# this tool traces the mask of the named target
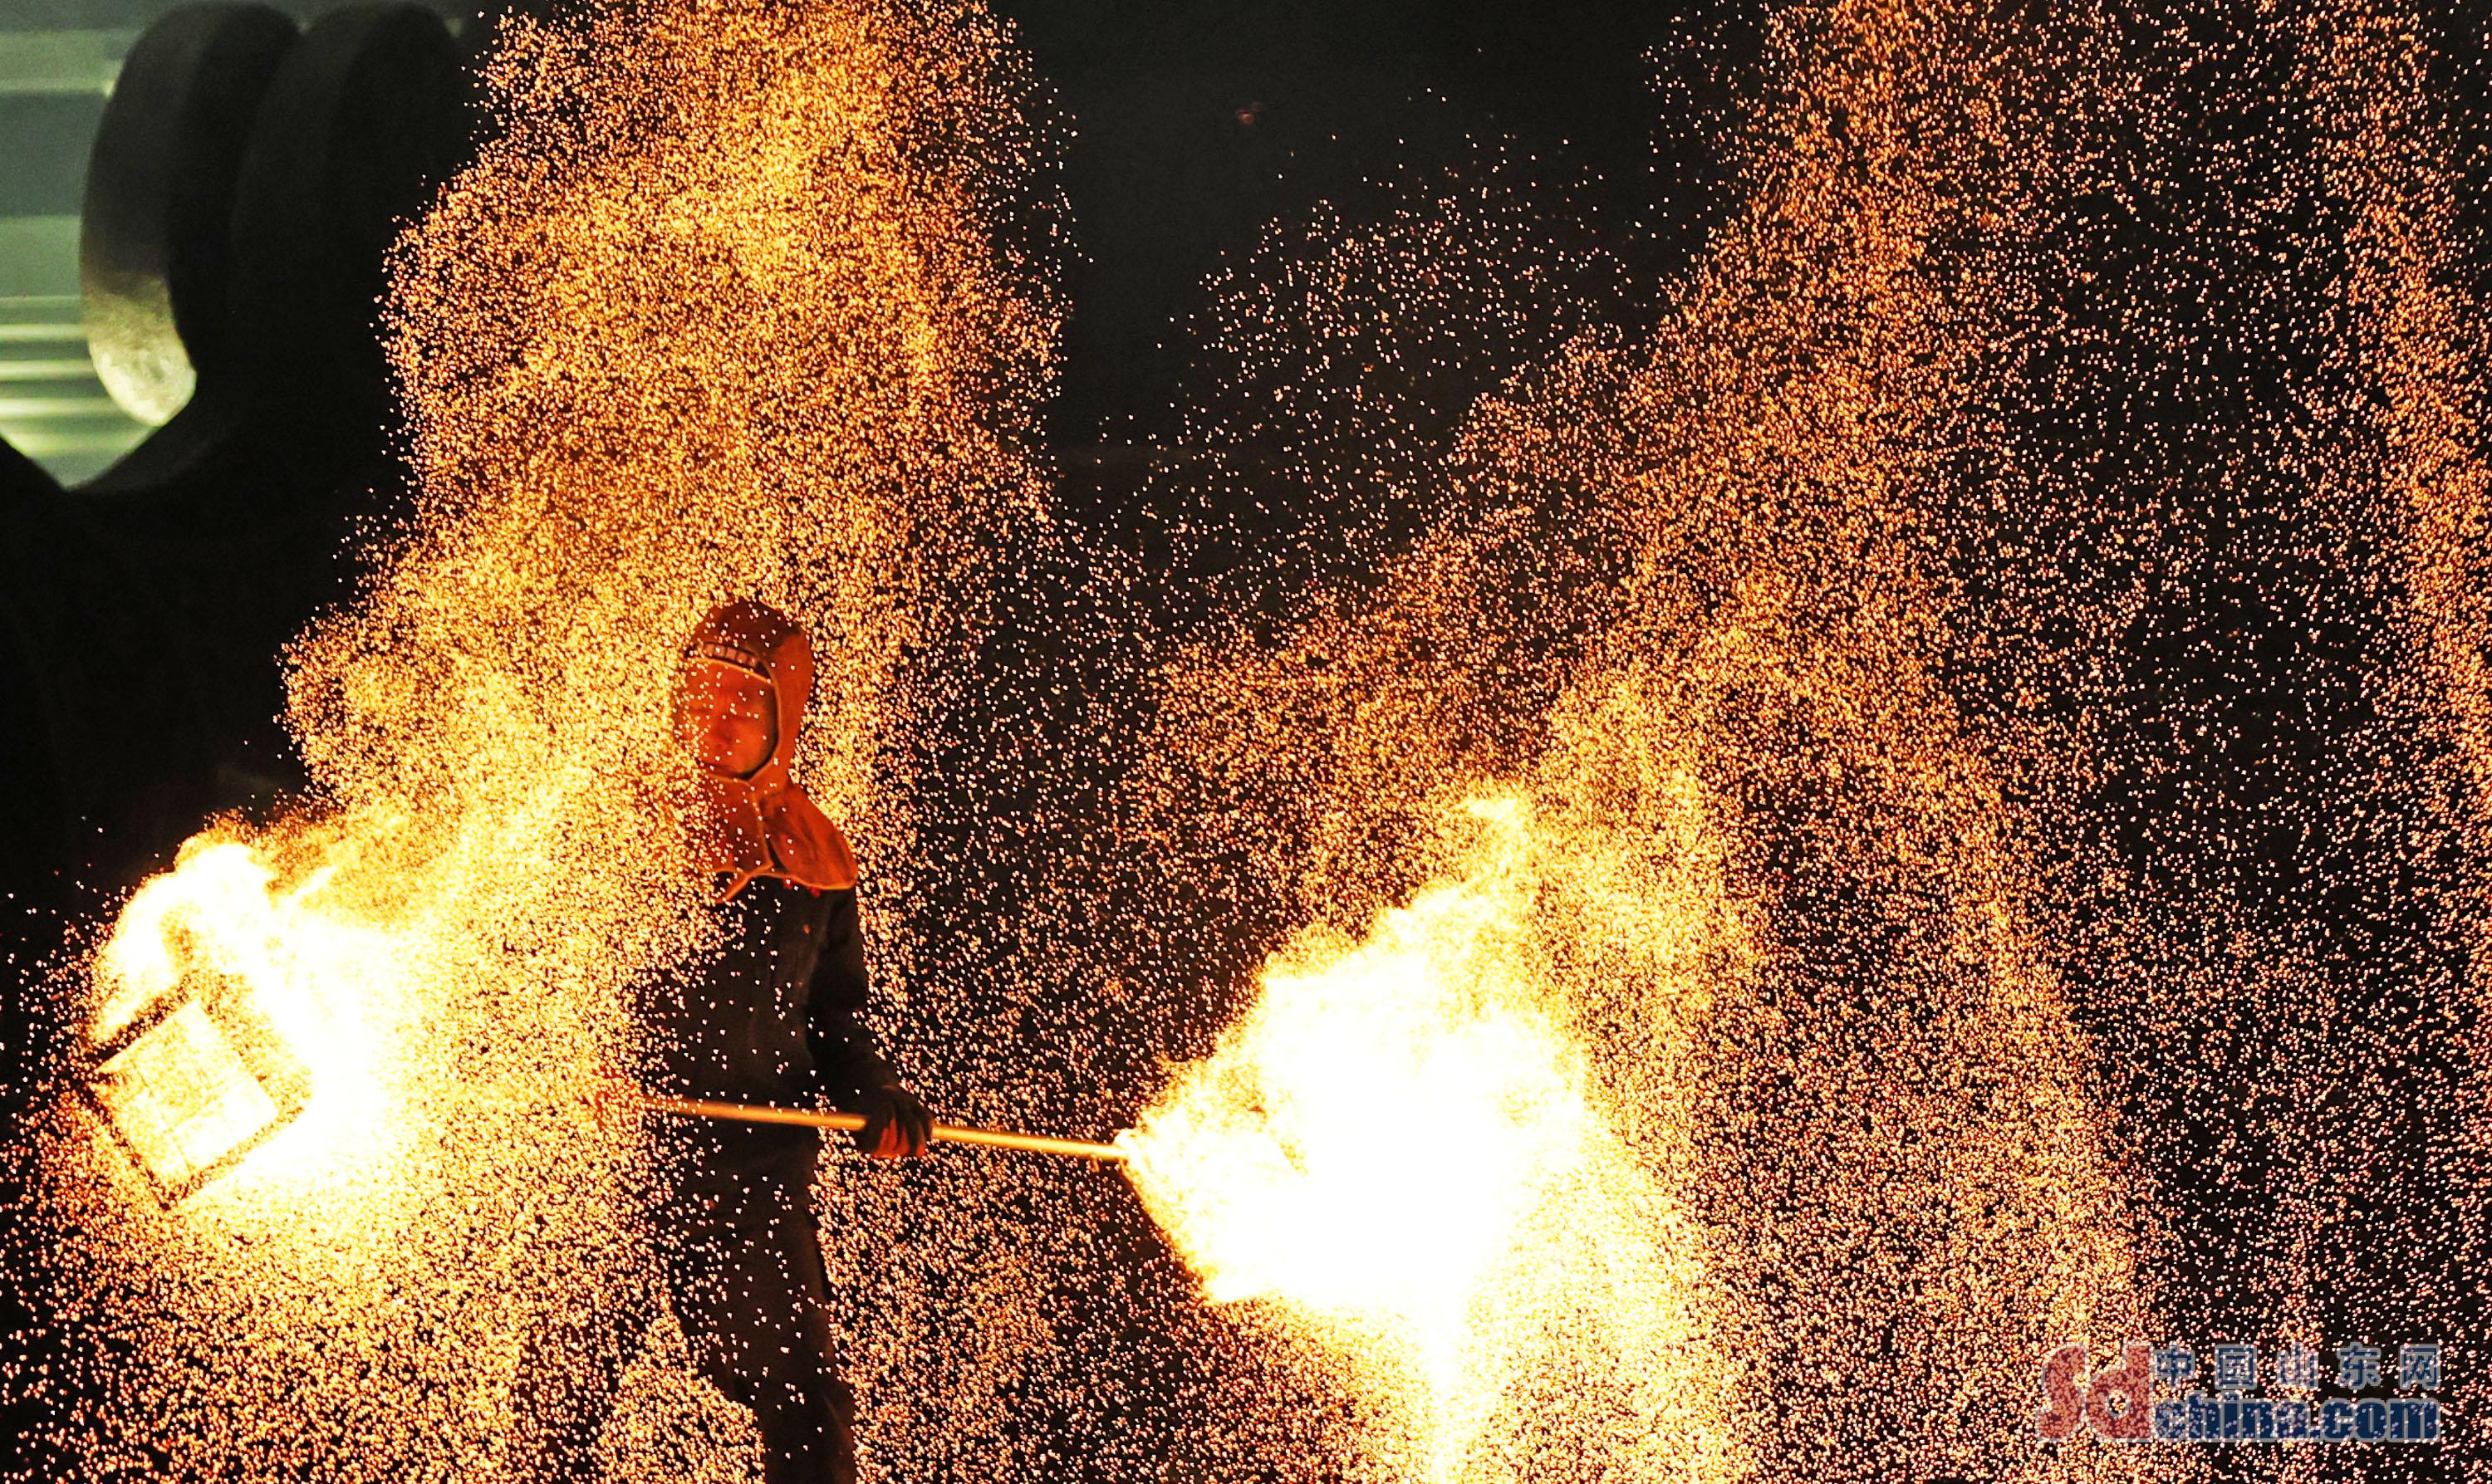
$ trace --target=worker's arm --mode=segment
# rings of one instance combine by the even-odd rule
[[[923,1152],[931,1130],[931,1113],[905,1087],[880,1052],[864,1019],[868,986],[865,952],[854,890],[829,892],[826,935],[809,995],[807,1033],[824,1095],[844,1110],[863,1114],[869,1122],[856,1136],[858,1146],[879,1157],[892,1158]]]

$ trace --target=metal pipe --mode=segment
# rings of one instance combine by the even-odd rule
[[[863,1129],[868,1121],[863,1115],[844,1113],[820,1113],[641,1093],[638,1100],[644,1109],[680,1115],[760,1123],[802,1126],[852,1132]],[[932,1140],[1076,1157],[1108,1163],[1123,1163],[1128,1155],[1114,1145],[936,1122],[932,1127]]]

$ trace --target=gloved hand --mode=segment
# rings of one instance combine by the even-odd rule
[[[929,1141],[933,1121],[930,1112],[921,1101],[898,1083],[889,1083],[868,1090],[859,1096],[855,1111],[867,1117],[866,1125],[853,1135],[857,1147],[875,1157],[888,1160],[923,1153]]]

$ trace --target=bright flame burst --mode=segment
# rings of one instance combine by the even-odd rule
[[[1315,932],[1265,965],[1257,1001],[1205,1060],[1187,1067],[1121,1143],[1142,1196],[1218,1304],[1262,1299],[1349,1357],[1369,1389],[1397,1402],[1399,1417],[1376,1430],[1371,1456],[1412,1478],[1499,1477],[1519,1460],[1571,1453],[1581,1468],[1600,1459],[1626,1477],[1732,1478],[1745,1471],[1727,1406],[1736,1368],[1717,1344],[1699,1230],[1649,1179],[1597,1110],[1591,1068],[1556,1009],[1548,923],[1553,847],[1536,838],[1525,798],[1473,796],[1458,812],[1477,835],[1457,870],[1382,914],[1358,941]]]
[[[1437,1333],[1452,1329],[1492,1265],[1506,1258],[1522,1221],[1583,1166],[1590,1131],[1578,1057],[1534,1004],[1528,979],[1530,926],[1515,860],[1521,805],[1510,797],[1470,806],[1496,832],[1477,874],[1426,888],[1408,905],[1387,910],[1362,943],[1304,943],[1263,970],[1261,997],[1209,1059],[1192,1066],[1124,1140],[1138,1185],[1218,1302],[1273,1293],[1315,1311],[1389,1317]]]
[[[191,841],[175,870],[151,880],[134,895],[97,961],[95,975],[105,994],[93,1038],[111,1042],[143,1015],[204,998],[236,1000],[232,1012],[261,1017],[275,1045],[311,1074],[306,1097],[241,1170],[208,1182],[195,1198],[226,1212],[255,1204],[279,1223],[316,1199],[332,1237],[361,1230],[405,1183],[388,1175],[422,1131],[410,1093],[415,1070],[399,1059],[422,1033],[396,987],[404,980],[405,939],[333,908],[323,894],[336,884],[344,850],[292,881],[281,882],[270,855],[246,841],[210,834]],[[222,1158],[224,1147],[204,1147],[189,1163],[205,1167]],[[236,1130],[220,1141],[228,1147],[247,1130]]]

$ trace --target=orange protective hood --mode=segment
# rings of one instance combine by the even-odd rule
[[[812,648],[804,631],[786,615],[754,600],[739,599],[716,608],[698,624],[687,644],[677,679],[676,706],[686,705],[682,675],[698,663],[724,664],[758,676],[768,682],[775,703],[775,737],[771,758],[750,775],[740,777],[704,767],[698,770],[691,827],[698,859],[705,868],[729,877],[721,900],[732,898],[755,876],[777,876],[816,890],[851,890],[859,880],[854,857],[845,837],[792,780],[789,769],[814,682]]]

